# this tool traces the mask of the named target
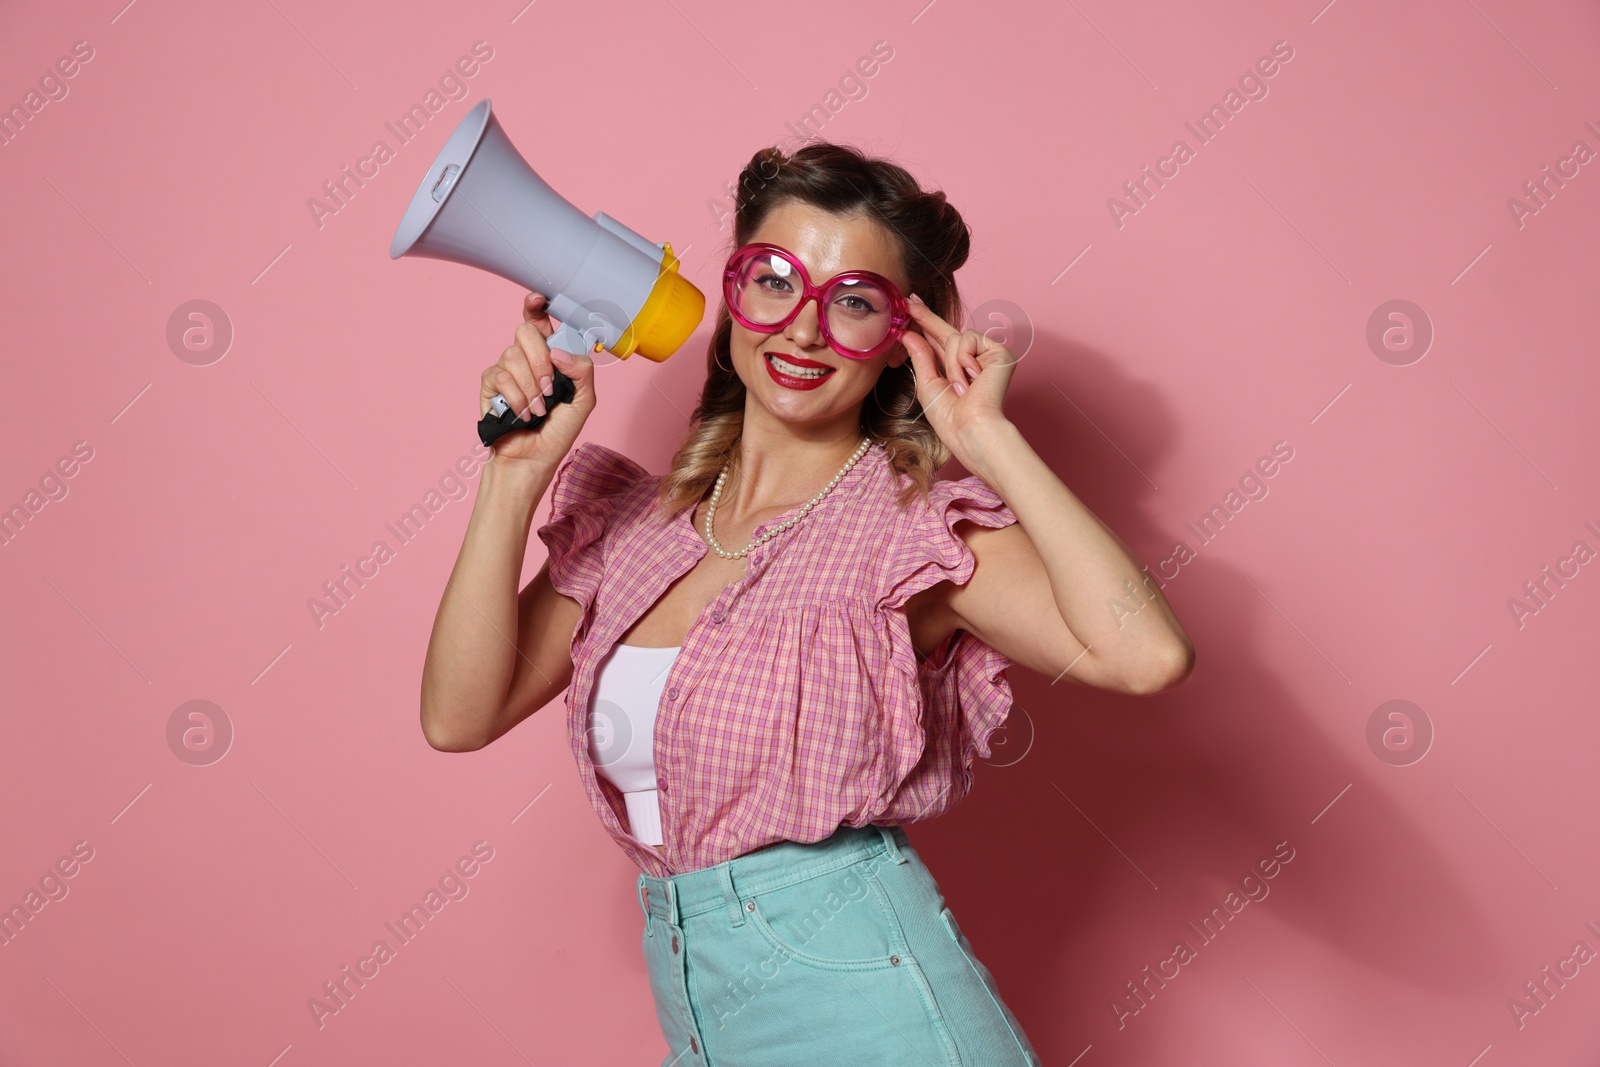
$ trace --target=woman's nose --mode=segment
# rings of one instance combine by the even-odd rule
[[[803,299],[800,307],[794,318],[784,330],[785,337],[802,347],[814,346],[821,337],[818,322],[818,302],[816,297],[808,297]]]

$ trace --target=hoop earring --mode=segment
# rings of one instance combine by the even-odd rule
[[[913,391],[908,402],[900,411],[891,411],[879,401],[879,408],[887,415],[893,418],[898,418],[905,417],[917,403],[917,397]],[[874,390],[874,396],[877,397],[877,383],[875,383]],[[882,376],[880,376],[879,383],[882,381]]]
[[[733,372],[731,368],[723,366],[720,360],[720,353],[714,349],[713,360],[718,369],[722,370],[726,373],[732,374]]]
[[[913,394],[908,402],[901,411],[890,412],[885,409],[885,413],[895,418],[905,417],[917,403],[917,398]]]

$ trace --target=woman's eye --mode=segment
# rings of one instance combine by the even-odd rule
[[[768,289],[775,292],[787,291],[789,284],[787,280],[772,274],[767,274],[756,279],[756,286]],[[768,282],[774,283],[769,287]]]

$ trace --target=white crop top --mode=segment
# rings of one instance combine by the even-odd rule
[[[598,668],[588,720],[589,750],[597,772],[623,793],[632,835],[648,845],[663,844],[653,751],[654,726],[664,684],[682,646],[658,647],[636,646],[617,643]]]

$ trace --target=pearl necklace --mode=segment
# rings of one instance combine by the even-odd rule
[[[832,490],[865,453],[872,443],[870,437],[864,437],[857,449],[832,480],[795,515],[778,526],[752,541],[743,549],[736,552],[728,552],[718,543],[712,531],[713,519],[731,464],[731,458],[717,479],[708,506],[704,522],[704,532],[709,543],[721,557],[731,559],[743,557],[759,545],[787,530],[803,518]]]

